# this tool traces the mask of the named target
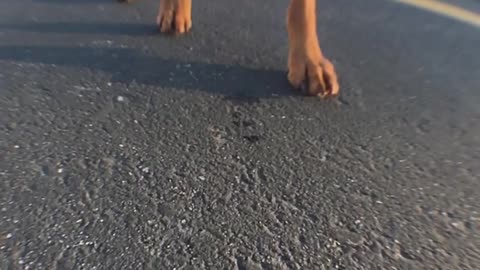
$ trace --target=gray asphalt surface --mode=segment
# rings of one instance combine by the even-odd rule
[[[220,0],[194,1],[194,32],[176,39],[158,35],[153,25],[158,1],[144,0],[132,5],[122,5],[110,0],[1,0],[0,9],[0,269],[434,269],[477,269],[480,264],[480,31],[474,27],[419,10],[383,0],[352,0],[319,1],[319,30],[324,52],[334,61],[341,78],[342,94],[338,102],[300,96],[290,89],[285,77],[287,45],[284,15],[288,0]]]

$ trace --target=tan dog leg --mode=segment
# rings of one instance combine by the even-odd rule
[[[316,0],[291,0],[287,20],[289,39],[289,54],[288,65],[289,71],[288,78],[291,84],[296,88],[300,88],[303,83],[307,82],[309,94],[323,97],[339,95],[339,87],[335,70],[331,62],[324,57],[320,48],[317,35],[316,24]]]
[[[180,34],[184,33],[190,30],[192,26],[191,13],[191,9],[192,5],[191,0],[160,0],[160,5],[157,18],[157,24],[161,32],[172,32]]]

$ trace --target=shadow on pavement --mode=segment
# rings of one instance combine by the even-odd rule
[[[113,3],[118,4],[118,1],[116,0],[32,0],[35,2],[40,2],[52,4],[68,4],[66,5],[75,4],[104,4]]]
[[[189,90],[199,90],[222,95],[232,98],[253,98],[300,95],[295,91],[293,91],[289,85],[284,71],[248,69],[244,67],[215,64],[182,62],[145,55],[133,49],[113,48],[69,47],[41,46],[0,46],[0,60],[16,61],[30,63],[55,64],[53,65],[95,69],[110,73],[114,82],[130,83],[134,81],[138,83],[166,88],[173,88]]]
[[[17,31],[43,33],[70,34],[99,34],[118,35],[137,36],[158,35],[158,30],[154,24],[124,23],[86,23],[84,22],[80,23],[72,22],[50,23],[46,23],[34,22],[36,23],[22,24],[0,24],[0,29],[5,29]]]

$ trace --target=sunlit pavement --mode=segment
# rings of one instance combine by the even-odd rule
[[[108,0],[5,0],[0,1],[0,269],[477,269],[480,264],[480,104],[480,30],[476,25],[480,3],[472,0],[449,1],[440,6],[432,1],[338,0],[318,0],[318,30],[324,52],[337,67],[342,90],[340,99],[323,101],[299,95],[286,82],[287,39],[285,29],[286,0],[218,0],[194,1],[194,31],[183,37],[169,37],[157,34],[154,24],[158,1],[142,0],[127,6]]]

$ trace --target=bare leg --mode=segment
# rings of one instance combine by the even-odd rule
[[[192,4],[191,0],[160,0],[160,5],[157,18],[157,24],[161,32],[172,32],[180,34],[184,33],[190,30],[192,26],[191,14],[191,10]]]
[[[339,95],[339,87],[334,67],[323,55],[319,45],[316,26],[316,0],[291,0],[287,20],[289,39],[289,56],[288,63],[289,71],[288,78],[291,84],[296,88],[300,88],[303,82],[307,82],[309,94],[323,97]]]

